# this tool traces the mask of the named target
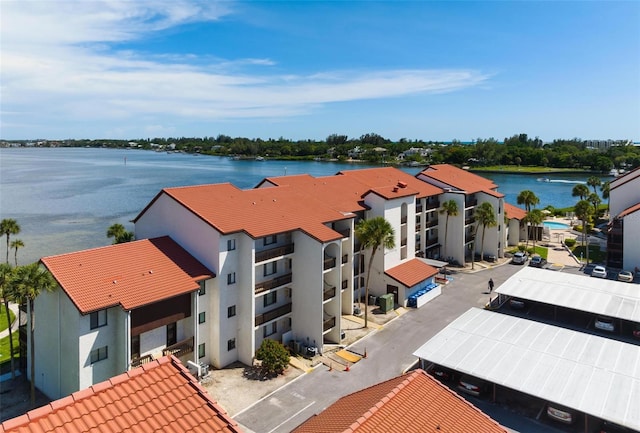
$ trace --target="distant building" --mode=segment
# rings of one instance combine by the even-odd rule
[[[616,140],[608,139],[606,140],[584,140],[583,142],[587,149],[598,150],[606,150],[611,147],[618,146],[627,146],[633,144],[632,140],[628,139]]]
[[[611,218],[607,230],[607,265],[614,268],[623,268],[629,270],[634,270],[640,268],[640,244],[635,237],[640,231],[640,168],[637,168],[613,179],[610,183],[610,212]]]

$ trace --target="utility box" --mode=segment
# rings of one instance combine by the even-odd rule
[[[392,294],[386,294],[379,297],[378,298],[379,305],[380,309],[383,313],[386,313],[394,309],[394,295]]]

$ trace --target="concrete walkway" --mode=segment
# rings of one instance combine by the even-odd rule
[[[15,318],[11,326],[11,328],[12,332],[16,332],[18,329],[19,325],[18,320],[19,314],[19,310],[18,305],[13,303],[9,303],[9,309],[14,313],[15,317]],[[9,335],[9,331],[10,330],[6,329],[0,332],[0,339],[7,337]],[[22,314],[22,319],[26,324],[26,314]]]

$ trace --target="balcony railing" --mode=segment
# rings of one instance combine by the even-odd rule
[[[349,258],[348,254],[345,254],[342,256],[341,263],[344,264],[348,263],[348,258]]]
[[[474,223],[475,222],[475,218],[474,216],[470,216],[470,217],[465,218],[465,225],[469,225]]]
[[[416,205],[415,212],[417,213],[421,213],[423,209],[423,208],[422,204],[418,204],[420,205]]]
[[[428,221],[426,225],[427,228],[431,228],[437,226],[439,222],[438,219],[435,219]]]
[[[465,208],[467,208],[471,207],[476,206],[478,202],[477,199],[473,198],[475,199],[469,199],[465,200]]]
[[[418,223],[416,225],[416,231],[420,231],[421,229],[421,225],[422,224]]]
[[[271,280],[268,280],[255,284],[255,293],[257,294],[267,290],[271,290],[272,289],[292,282],[292,274],[291,273],[275,278]]]
[[[323,268],[325,270],[327,270],[335,267],[336,265],[336,258],[334,257],[329,257],[324,259]]]
[[[465,243],[469,243],[473,241],[474,239],[474,235],[470,234],[471,235],[466,235],[465,238]]]
[[[335,327],[336,322],[336,318],[334,317],[329,318],[331,319],[324,320],[323,325],[323,332],[326,331],[330,330],[331,328]]]
[[[131,367],[134,368],[139,367],[143,365],[153,361],[153,358],[151,354],[135,358],[131,360]]]
[[[277,308],[259,315],[255,316],[255,327],[275,319],[286,314],[291,313],[292,309],[292,303],[289,303]]]
[[[163,356],[172,355],[176,356],[178,358],[182,356],[193,352],[194,344],[194,338],[192,337],[187,339],[170,346],[169,346],[162,350]]]
[[[255,262],[257,263],[277,257],[282,256],[288,254],[292,254],[294,251],[294,244],[293,243],[286,245],[261,251],[255,253]]]
[[[440,206],[440,202],[436,200],[437,201],[428,202],[426,206],[426,209],[429,210],[435,209],[439,207]]]
[[[348,280],[344,280],[342,281],[342,285],[341,287],[343,290],[348,288]]]
[[[336,287],[335,286],[328,288],[324,289],[323,294],[323,301],[326,301],[335,297],[336,293]]]
[[[428,247],[434,245],[438,243],[438,238],[431,238],[433,239],[428,239],[426,244],[427,246]]]
[[[401,246],[406,246],[407,244],[407,238],[403,238],[402,240],[401,238]]]
[[[407,222],[407,218],[408,217],[404,216],[402,217],[401,218],[401,224],[406,224]]]

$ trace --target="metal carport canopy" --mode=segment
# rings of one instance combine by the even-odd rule
[[[640,431],[640,346],[621,342],[486,310],[471,308],[415,351],[414,355],[422,359],[549,401]]]
[[[585,276],[578,276],[571,274],[529,267],[525,267],[512,276],[495,290],[496,293],[543,303],[636,322],[640,322],[640,285]]]

